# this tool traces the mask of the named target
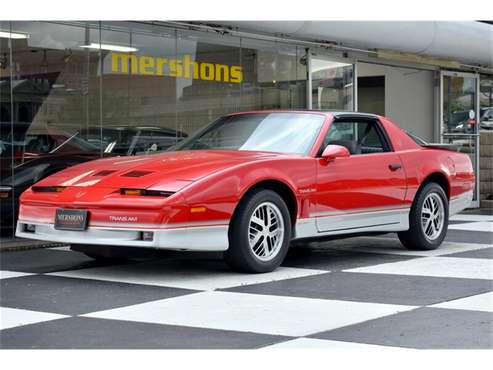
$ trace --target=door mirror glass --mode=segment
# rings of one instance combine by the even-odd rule
[[[351,156],[350,155],[350,153],[346,147],[338,145],[328,145],[325,149],[322,154],[322,158],[326,160],[327,161],[331,161],[337,158],[342,158]]]

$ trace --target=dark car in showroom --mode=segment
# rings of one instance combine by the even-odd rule
[[[0,226],[2,235],[11,235],[17,218],[18,204],[18,198],[22,192],[38,181],[54,173],[74,165],[101,157],[101,149],[80,138],[77,133],[72,135],[56,130],[49,130],[38,133],[30,133],[26,130],[24,125],[15,125],[15,130],[9,134],[7,129],[2,130],[3,134],[0,143],[0,154],[2,165],[0,184],[0,201],[1,219]]]
[[[1,213],[0,230],[2,236],[12,236],[15,228],[18,212],[18,198],[24,191],[35,183],[52,174],[77,164],[107,156],[151,154],[151,153],[165,150],[187,135],[167,128],[153,127],[136,127],[122,126],[106,128],[92,127],[71,134],[51,128],[34,131],[30,123],[17,123],[13,125],[9,122],[2,122],[1,126],[0,149],[1,171],[0,178],[0,209]]]
[[[81,136],[85,138],[88,142],[103,148],[104,153],[111,153],[115,155],[130,155],[149,154],[166,150],[184,138],[189,137],[186,133],[164,127],[150,126],[127,125],[123,126],[111,126],[102,128],[96,127],[91,127],[87,129],[81,130]]]

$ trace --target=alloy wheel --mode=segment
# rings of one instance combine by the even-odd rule
[[[423,203],[421,213],[421,225],[423,232],[425,236],[428,240],[432,241],[438,238],[442,231],[444,224],[444,216],[445,214],[443,201],[439,194],[433,192],[428,194]]]
[[[264,262],[269,261],[276,257],[280,250],[284,240],[284,220],[280,210],[273,202],[263,202],[255,208],[250,218],[249,225],[249,246],[255,257]]]

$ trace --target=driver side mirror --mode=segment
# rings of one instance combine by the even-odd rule
[[[349,157],[350,153],[346,147],[338,145],[328,145],[324,150],[322,154],[321,158],[328,162],[336,159],[337,158],[342,158]]]

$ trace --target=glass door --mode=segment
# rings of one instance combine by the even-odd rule
[[[470,156],[476,176],[476,183],[472,207],[479,207],[479,129],[478,125],[479,107],[479,97],[478,93],[479,87],[479,77],[477,74],[446,71],[441,71],[441,116],[440,139],[442,143],[448,143],[458,145],[461,152],[466,153]]]

